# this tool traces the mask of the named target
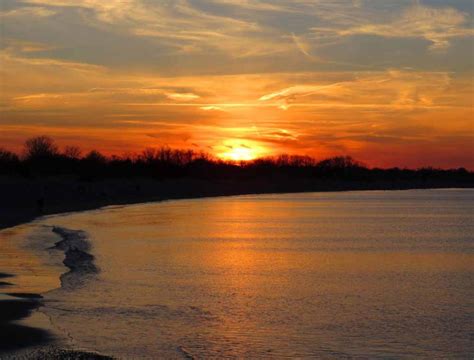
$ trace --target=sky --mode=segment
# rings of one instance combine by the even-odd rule
[[[51,136],[62,146],[77,145],[85,151],[96,149],[107,154],[122,154],[162,146],[208,152],[223,159],[247,159],[284,153],[306,155],[321,159],[331,156],[350,155],[369,166],[386,167],[474,167],[474,1],[468,0],[128,0],[0,0],[0,147],[20,152],[24,139],[45,134]]]

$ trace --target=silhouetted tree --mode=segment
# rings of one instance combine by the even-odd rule
[[[19,157],[14,153],[10,151],[0,148],[0,163],[2,164],[18,162],[19,161]]]
[[[316,166],[322,169],[331,170],[336,170],[362,167],[362,165],[349,156],[340,156],[336,157],[333,157],[319,162]]]
[[[25,159],[29,160],[38,159],[49,159],[54,157],[58,155],[58,148],[55,143],[53,139],[47,136],[39,136],[26,140],[24,147],[24,155]]]
[[[143,152],[139,155],[139,159],[144,162],[144,163],[149,165],[154,163],[157,159],[158,158],[157,154],[157,150],[153,148],[147,148],[142,151]]]
[[[75,146],[66,146],[63,152],[63,155],[68,159],[74,160],[78,160],[80,157],[82,152],[81,151],[79,147]]]
[[[34,177],[40,175],[72,175],[84,180],[108,177],[126,177],[143,176],[157,178],[176,178],[181,177],[202,179],[231,181],[232,187],[238,187],[242,183],[260,184],[262,190],[269,184],[278,184],[272,188],[283,191],[287,189],[292,190],[301,185],[306,189],[314,189],[316,183],[322,189],[370,188],[393,188],[447,186],[467,186],[474,183],[474,173],[463,168],[448,170],[444,170],[428,167],[415,170],[394,168],[390,169],[370,169],[348,156],[340,156],[318,161],[308,156],[289,155],[285,154],[248,161],[234,162],[217,159],[208,153],[191,150],[170,149],[170,147],[148,148],[138,155],[131,154],[107,157],[94,149],[82,157],[79,147],[66,146],[61,153],[52,139],[46,136],[40,136],[26,140],[22,157],[0,148],[0,174],[20,174],[24,176]]]
[[[98,151],[96,150],[92,150],[85,156],[84,160],[87,162],[97,164],[99,165],[104,164],[106,163],[107,159],[105,156]]]
[[[18,170],[19,162],[20,164],[19,157],[14,153],[9,151],[2,148],[0,148],[0,173],[7,173],[12,172]]]

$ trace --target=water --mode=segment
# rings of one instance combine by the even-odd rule
[[[473,277],[474,190],[414,190],[414,191],[321,193],[245,196],[175,201],[107,208],[102,210],[49,217],[17,230],[17,237],[23,237],[22,250],[37,260],[31,266],[43,270],[42,287],[50,286],[64,269],[58,260],[63,254],[55,250],[43,250],[59,239],[48,225],[83,230],[88,234],[99,273],[69,278],[67,286],[46,293],[46,305],[42,310],[74,346],[124,358],[223,358],[399,357],[470,357],[474,356]]]

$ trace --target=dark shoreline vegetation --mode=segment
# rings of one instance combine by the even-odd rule
[[[293,155],[281,155],[266,157],[245,161],[226,161],[218,159],[207,153],[190,150],[172,149],[168,147],[148,148],[137,154],[115,155],[108,157],[93,149],[83,156],[80,148],[73,146],[67,146],[61,151],[52,138],[45,136],[40,136],[26,140],[23,152],[19,155],[0,147],[0,174],[22,176],[28,178],[51,176],[73,175],[84,181],[115,177],[120,178],[145,177],[157,179],[178,178],[193,178],[217,180],[222,179],[232,179],[239,180],[266,177],[289,178],[302,178],[340,180],[367,182],[388,181],[420,181],[424,182],[435,181],[472,181],[472,173],[464,168],[444,169],[425,167],[417,169],[396,168],[370,168],[348,156],[338,156],[322,160],[317,160],[309,156]]]
[[[142,153],[108,157],[95,150],[83,155],[79,148],[70,145],[61,150],[50,137],[40,136],[26,140],[22,153],[18,155],[0,147],[0,195],[2,202],[0,209],[0,228],[10,226],[33,219],[37,216],[62,212],[92,209],[108,205],[197,197],[268,193],[356,190],[387,190],[425,188],[474,187],[474,173],[463,168],[446,170],[433,168],[407,169],[393,168],[387,169],[369,168],[348,156],[335,157],[319,161],[307,156],[282,155],[239,162],[225,161],[215,158],[208,154],[191,150],[178,150],[165,147],[157,149],[145,149]]]

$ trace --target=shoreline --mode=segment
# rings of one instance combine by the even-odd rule
[[[123,182],[117,179],[109,181],[85,182],[74,180],[59,181],[55,179],[44,181],[29,181],[14,192],[5,192],[9,184],[5,184],[0,176],[0,197],[5,200],[0,206],[0,231],[33,221],[44,216],[57,215],[67,213],[94,210],[109,206],[115,206],[175,200],[251,195],[354,191],[387,191],[422,190],[474,188],[474,184],[408,184],[404,183],[396,184],[390,183],[382,184],[333,182],[309,183],[305,181],[292,185],[277,183],[271,184],[236,182],[193,180],[186,180],[180,179],[163,181],[146,179],[139,179]],[[37,203],[38,198],[46,199],[46,204],[39,210]],[[57,185],[63,187],[59,193],[54,193],[52,188]],[[113,189],[109,194],[105,191],[110,185]],[[31,191],[32,185],[38,187]],[[79,194],[73,194],[78,190]]]
[[[42,293],[34,293],[17,291],[9,292],[9,287],[15,285],[16,274],[0,272],[0,280],[6,279],[10,281],[0,281],[0,359],[36,359],[42,360],[57,359],[72,359],[81,360],[85,359],[98,360],[108,360],[114,358],[94,352],[80,350],[68,345],[65,336],[50,326],[33,325],[28,321],[22,322],[30,317],[44,305]],[[60,274],[61,287],[73,288],[81,278],[89,273],[98,271],[94,263],[94,257],[87,252],[90,248],[90,244],[82,232],[53,227],[51,231],[63,238],[48,249],[62,251],[64,255],[63,265],[70,270]]]
[[[186,191],[186,187],[179,192],[170,192],[167,197],[164,193],[156,194],[143,193],[139,195],[132,196],[128,193],[121,194],[121,197],[101,198],[94,198],[89,201],[70,202],[64,199],[58,199],[58,203],[52,203],[43,212],[39,212],[32,208],[17,208],[9,213],[9,217],[0,222],[0,231],[5,229],[33,221],[44,216],[57,215],[72,212],[79,212],[99,209],[108,206],[115,206],[176,200],[193,199],[230,196],[267,194],[277,194],[311,192],[371,191],[416,190],[451,189],[461,187],[457,186],[443,187],[379,187],[344,186],[331,189],[327,188],[279,189],[272,187],[265,189],[236,189],[210,188],[206,188],[202,191]],[[38,294],[16,294],[8,293],[8,286],[14,282],[15,275],[0,272],[0,332],[13,334],[0,343],[0,355],[4,352],[7,357],[21,356],[26,359],[59,358],[63,356],[73,359],[111,359],[103,355],[67,349],[58,346],[57,341],[52,334],[45,330],[33,328],[15,323],[17,321],[25,318],[42,306],[42,296]],[[137,185],[132,185],[135,189]],[[65,261],[67,256],[65,251]]]

